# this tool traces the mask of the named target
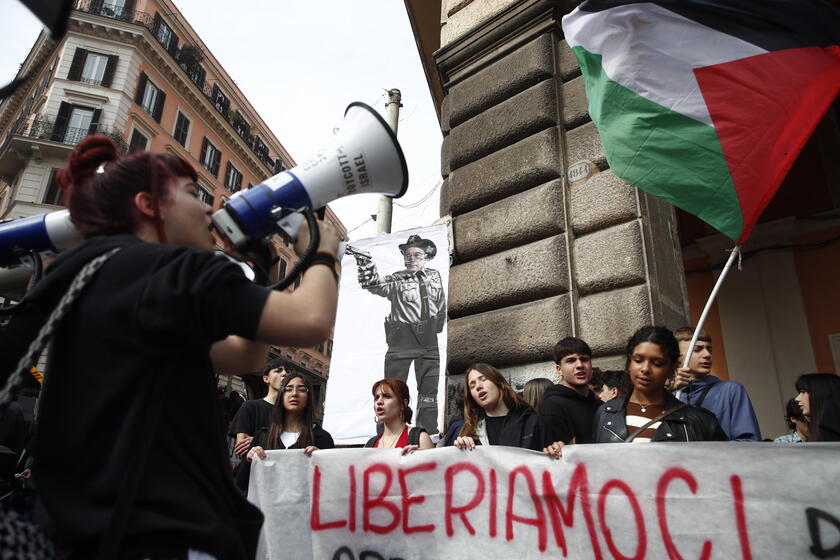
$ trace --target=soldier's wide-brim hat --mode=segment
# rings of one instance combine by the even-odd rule
[[[405,253],[406,248],[417,247],[425,251],[427,259],[428,261],[435,257],[437,251],[435,243],[431,240],[422,238],[418,235],[414,234],[409,237],[406,243],[399,245],[400,252]]]

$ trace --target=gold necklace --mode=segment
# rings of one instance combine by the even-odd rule
[[[405,427],[398,433],[396,435],[389,444],[390,445],[380,445],[380,448],[393,448],[400,437],[405,430],[407,426],[403,426]],[[383,435],[380,441],[385,438],[384,437],[384,432]]]

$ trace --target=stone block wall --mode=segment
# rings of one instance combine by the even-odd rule
[[[470,362],[483,361],[501,367],[517,386],[534,377],[553,377],[552,347],[562,336],[582,336],[592,346],[597,366],[622,367],[625,341],[638,326],[653,323],[676,327],[685,322],[687,299],[672,207],[635,189],[611,173],[595,126],[588,115],[586,95],[577,60],[563,40],[560,20],[577,2],[557,0],[523,0],[508,3],[468,25],[459,19],[460,34],[434,55],[447,94],[441,109],[443,187],[441,195],[441,213],[453,216],[454,258],[450,276],[449,369],[450,395],[463,380],[463,370]],[[566,177],[566,167],[580,161],[589,161],[601,171],[583,183],[570,184]]]

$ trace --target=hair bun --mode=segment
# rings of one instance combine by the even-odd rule
[[[71,175],[70,180],[72,184],[78,184],[84,179],[93,174],[101,165],[118,159],[119,155],[115,144],[110,138],[103,136],[88,136],[79,143],[70,156],[68,166]]]

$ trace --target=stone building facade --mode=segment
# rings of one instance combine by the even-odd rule
[[[441,107],[443,188],[440,213],[453,216],[455,252],[450,285],[450,383],[460,383],[458,372],[471,362],[486,361],[504,368],[516,385],[532,377],[553,377],[551,350],[558,339],[571,334],[589,341],[600,367],[622,367],[624,343],[637,327],[649,323],[674,324],[687,321],[686,295],[673,207],[624,183],[610,172],[595,127],[588,115],[586,97],[578,63],[563,40],[559,18],[573,6],[569,2],[443,2],[447,18],[441,33],[442,46],[434,55],[445,94]],[[587,180],[570,182],[567,171],[583,161],[595,172]]]
[[[578,63],[563,39],[561,19],[579,3],[571,0],[404,0],[443,132],[441,215],[452,215],[455,247],[450,279],[449,370],[450,395],[462,385],[464,368],[471,362],[485,361],[501,367],[516,388],[532,377],[554,377],[551,348],[562,336],[575,335],[589,341],[597,366],[623,369],[624,344],[636,328],[649,323],[675,328],[697,320],[732,242],[689,215],[617,178],[609,169],[596,128],[588,114],[586,94]],[[705,326],[715,338],[715,374],[742,382],[750,391],[765,437],[785,432],[782,411],[797,375],[814,371],[837,372],[840,357],[840,242],[840,137],[836,104],[815,132],[745,246],[744,271],[726,282]],[[578,180],[587,164],[594,173]]]

